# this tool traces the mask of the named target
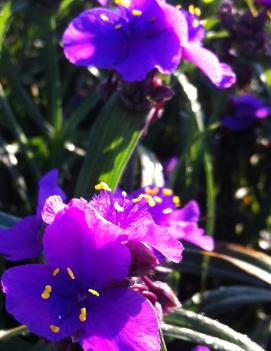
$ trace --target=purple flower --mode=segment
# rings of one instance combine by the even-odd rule
[[[121,228],[122,243],[128,247],[132,258],[131,271],[131,275],[140,275],[145,274],[153,270],[159,263],[161,256],[178,263],[181,260],[183,247],[171,234],[167,229],[155,224],[148,210],[148,206],[147,202],[143,201],[139,203],[135,203],[124,194],[119,191],[114,194],[110,191],[106,184],[101,183],[96,186],[97,189],[102,190],[99,195],[94,197],[89,203],[83,199],[73,199],[65,206],[59,196],[53,196],[48,198],[45,204],[42,216],[45,223],[49,224],[53,223],[58,213],[66,209],[76,207],[86,212],[90,208],[94,209],[97,216],[111,225],[113,229],[118,233]]]
[[[90,203],[93,208],[105,219],[116,226],[126,230],[127,234],[127,244],[131,251],[133,260],[139,262],[136,266],[140,267],[142,258],[146,256],[151,255],[155,257],[154,265],[158,265],[161,255],[174,262],[178,262],[181,260],[183,247],[171,234],[167,229],[156,224],[149,212],[149,207],[151,199],[147,198],[145,200],[138,202],[131,199],[124,193],[118,191],[114,194],[109,191],[101,191],[99,195],[94,197]]]
[[[184,207],[180,210],[180,198],[174,194],[172,190],[168,188],[164,188],[149,186],[135,191],[131,196],[135,198],[135,200],[140,202],[143,196],[151,197],[152,201],[149,207],[149,211],[155,222],[161,226],[165,226],[176,239],[184,240],[198,246],[207,251],[212,251],[214,247],[214,243],[213,238],[206,235],[204,235],[204,230],[198,227],[198,224],[200,213],[199,207],[196,201],[191,201]]]
[[[46,260],[46,264],[30,264],[12,268],[6,271],[2,278],[3,291],[6,295],[6,308],[18,321],[26,325],[34,333],[49,340],[56,341],[69,337],[79,342],[85,351],[119,351],[126,350],[137,351],[141,350],[160,351],[160,344],[157,319],[154,309],[144,297],[128,288],[127,278],[131,261],[128,248],[121,243],[122,237],[114,227],[97,216],[89,207],[84,210],[77,207],[68,207],[57,214],[52,224],[48,225],[43,238],[44,252]]]
[[[17,223],[12,228],[6,229],[0,229],[0,251],[9,261],[16,261],[31,258],[36,256],[42,251],[42,244],[39,235],[42,230],[42,225],[41,212],[47,197],[55,194],[60,196],[64,201],[66,197],[63,191],[58,185],[58,171],[53,169],[40,179],[39,186],[38,200],[36,214],[25,217]]]
[[[114,9],[97,8],[84,11],[70,23],[63,36],[64,53],[70,62],[77,65],[111,69],[116,71],[127,81],[143,81],[151,70],[156,69],[165,74],[172,73],[177,67],[180,61],[182,53],[181,40],[187,36],[187,28],[185,19],[182,13],[173,6],[169,5],[163,0],[116,0]]]
[[[187,60],[197,66],[211,81],[216,87],[221,88],[228,88],[232,86],[236,81],[236,77],[230,66],[224,63],[220,62],[216,55],[209,50],[204,48],[202,42],[205,36],[205,32],[203,27],[200,22],[199,17],[201,13],[199,8],[195,8],[192,4],[189,8],[189,11],[181,10],[185,17],[187,21],[188,31],[188,41],[182,41],[182,47],[183,51],[182,55],[183,59]]]
[[[263,101],[259,99],[252,95],[244,95],[240,96],[232,97],[230,101],[230,110],[228,114],[224,117],[222,121],[222,125],[226,127],[235,131],[242,131],[247,129],[253,125],[256,121],[267,118],[271,113],[271,108],[265,105]]]
[[[257,0],[257,2],[261,5],[265,6],[269,8],[271,7],[271,0]]]

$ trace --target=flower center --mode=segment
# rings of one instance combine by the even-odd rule
[[[75,298],[77,305],[79,302],[81,306],[78,312],[78,318],[80,322],[85,322],[87,319],[87,308],[84,306],[82,306],[82,301],[88,299],[90,295],[91,295],[99,298],[100,294],[97,290],[90,288],[86,290],[88,291],[78,295]],[[61,278],[66,280],[67,278],[73,280],[71,281],[76,281],[76,277],[73,271],[70,267],[67,267],[65,271],[61,272],[59,266],[53,270],[52,275],[53,277],[57,277],[62,272],[61,277]],[[51,285],[47,284],[41,293],[41,298],[45,300],[50,300],[51,297],[55,295],[59,298],[61,296],[57,293],[55,293],[55,289],[54,284]],[[49,329],[54,333],[59,333],[61,329],[60,325],[51,324],[50,326],[49,324]],[[62,314],[57,317],[59,318],[60,322],[63,317],[63,315]],[[64,277],[63,275],[64,272]]]

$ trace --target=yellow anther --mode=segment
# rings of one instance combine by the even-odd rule
[[[130,7],[131,3],[131,1],[129,0],[116,0],[114,1],[116,5],[120,5],[127,8]]]
[[[50,285],[46,285],[42,294],[41,295],[42,298],[45,299],[49,299],[50,297],[50,295],[52,291],[52,287]]]
[[[188,10],[191,14],[195,14],[195,9],[194,5],[189,5]]]
[[[143,197],[144,197],[142,193],[141,195],[140,195],[136,198],[135,198],[131,201],[134,203],[136,203],[140,202]]]
[[[75,280],[75,276],[72,270],[70,269],[72,268],[67,268],[67,272],[71,279],[74,280]]]
[[[201,12],[200,8],[196,7],[194,9],[194,14],[199,17],[201,16]]]
[[[57,333],[61,330],[60,329],[58,326],[54,325],[50,325],[50,328],[53,333]]]
[[[117,30],[121,28],[122,26],[122,24],[118,24],[113,27]]]
[[[181,201],[179,196],[175,195],[174,197],[173,195],[172,201],[178,208],[181,204]]]
[[[142,15],[142,11],[141,10],[133,9],[132,12],[133,16],[141,16]]]
[[[154,195],[158,194],[159,190],[159,188],[155,187],[153,189],[149,187],[146,187],[145,189],[145,193],[149,195]]]
[[[110,19],[104,14],[100,14],[100,17],[103,22],[106,22]]]
[[[93,289],[88,289],[88,292],[93,295],[99,297],[100,295],[98,291]]]
[[[171,196],[173,194],[173,190],[168,188],[164,188],[163,187],[162,192],[165,196]]]
[[[176,9],[179,10],[182,8],[182,5],[178,4],[177,6],[176,4]]]
[[[161,197],[158,196],[154,196],[153,198],[155,202],[160,204],[161,202],[162,204],[162,200],[163,201]]]
[[[147,186],[148,187],[144,187],[146,188],[144,189],[146,194],[151,194],[151,190],[153,190],[151,188]]]
[[[111,190],[111,189],[105,182],[102,182],[98,183],[96,186],[95,184],[95,189],[98,190],[112,191]]]
[[[80,309],[80,312],[79,319],[81,322],[85,322],[87,318],[87,311],[85,307],[84,307]]]
[[[124,212],[124,208],[123,207],[119,205],[117,201],[115,201],[114,206],[114,207],[117,212]]]
[[[52,275],[53,273],[53,276],[57,276],[59,274],[60,270],[61,269],[57,268],[53,271]]]
[[[162,213],[165,214],[169,214],[173,212],[174,211],[170,208],[167,208],[163,210]]]
[[[195,28],[197,28],[199,24],[199,21],[196,19],[194,19],[192,23],[192,26]]]
[[[148,204],[150,207],[154,207],[156,204],[152,196],[146,194],[144,197],[148,203]]]

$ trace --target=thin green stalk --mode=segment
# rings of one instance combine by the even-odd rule
[[[11,108],[4,91],[3,87],[0,82],[0,106],[1,106],[4,113],[4,115],[7,121],[11,131],[16,139],[19,143],[21,145],[22,151],[29,165],[30,171],[33,175],[36,181],[40,178],[40,173],[34,161],[34,157],[33,153],[29,147],[28,139],[27,138],[24,132],[18,122]]]

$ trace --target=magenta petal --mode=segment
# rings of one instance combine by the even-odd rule
[[[6,259],[12,261],[16,261],[31,258],[36,256],[40,253],[42,249],[42,245],[39,239],[39,232],[41,229],[41,223],[37,219],[35,215],[31,215],[24,218],[17,223],[11,228],[7,229],[0,229],[0,253],[4,255]]]
[[[144,350],[149,351],[160,351],[160,342],[158,322],[155,311],[150,302],[138,293],[128,289],[114,289],[105,293],[98,299],[96,304],[92,309],[92,318],[86,321],[85,331],[82,336],[80,342],[85,351],[140,351]]]
[[[219,60],[218,59],[215,54],[196,43],[191,43],[186,46],[183,50],[183,58],[192,63],[202,70],[205,75],[216,85],[220,83],[222,79],[222,72]]]
[[[84,11],[70,23],[63,36],[64,53],[68,60],[74,64],[86,66],[95,66],[101,68],[109,68],[113,65],[123,61],[127,51],[128,45],[128,40],[124,28],[126,24],[119,14],[113,12],[106,9],[99,8]],[[121,25],[121,29],[115,29],[116,25]]]
[[[129,250],[120,242],[127,237],[122,237],[123,231],[118,232],[118,228],[96,216],[92,210],[87,211],[83,211],[78,208],[75,207],[66,209],[56,217],[53,223],[46,228],[44,236],[44,250],[47,261],[52,265],[64,269],[71,268],[75,275],[85,280],[91,288],[94,280],[95,288],[99,288],[114,281],[120,281],[126,278],[128,275],[130,264],[130,257]]]
[[[215,85],[220,88],[228,88],[235,83],[236,78],[234,73],[228,65],[219,62],[218,58],[215,54],[196,43],[192,43],[187,45],[187,46],[183,48],[183,58],[197,66],[211,81]]]
[[[137,240],[147,244],[149,246],[156,250],[168,259],[176,263],[180,261],[182,257],[183,246],[170,232],[166,227],[158,225],[148,221],[146,221],[141,223],[136,227],[131,228],[130,233],[130,240]]]
[[[62,198],[58,195],[53,195],[55,196],[51,196],[46,200],[42,213],[42,220],[47,224],[51,224],[54,220],[57,213],[64,209],[66,206],[63,202]]]
[[[13,315],[21,324],[26,324],[30,331],[50,340],[58,340],[74,334],[76,330],[74,324],[70,323],[63,326],[57,334],[53,333],[50,329],[50,325],[59,325],[58,317],[51,306],[52,299],[44,300],[41,295],[46,285],[50,284],[53,278],[51,269],[47,266],[43,264],[32,264],[12,268],[7,270],[3,275],[2,280],[3,291],[6,295],[6,305],[7,311]]]
[[[217,86],[222,89],[225,88],[229,88],[236,83],[236,76],[234,72],[230,66],[224,63],[221,63],[222,75],[222,79],[221,81]]]

